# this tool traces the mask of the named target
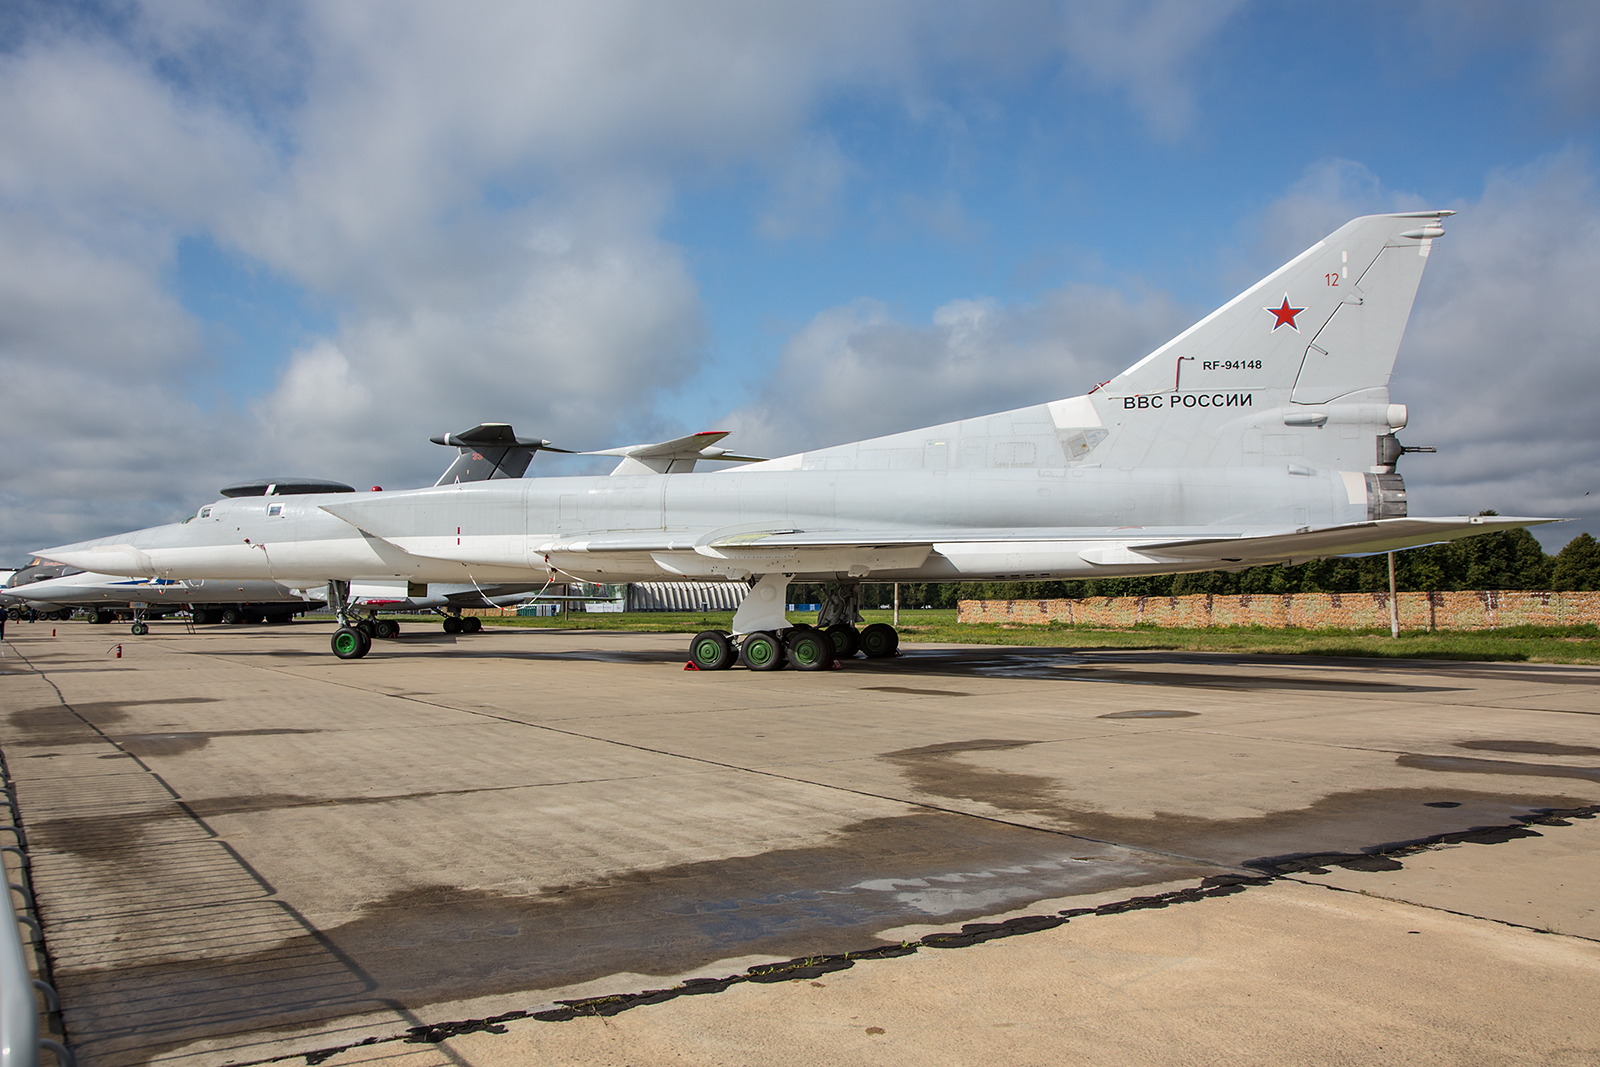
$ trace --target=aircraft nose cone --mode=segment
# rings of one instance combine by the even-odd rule
[[[119,575],[151,577],[156,576],[154,564],[149,555],[130,544],[85,542],[41,551],[38,556],[87,571]]]

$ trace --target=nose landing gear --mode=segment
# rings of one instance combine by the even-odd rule
[[[372,637],[363,627],[364,620],[355,620],[349,608],[349,582],[333,580],[328,583],[328,604],[333,607],[340,624],[332,636],[330,643],[333,653],[342,660],[363,658],[371,650]]]

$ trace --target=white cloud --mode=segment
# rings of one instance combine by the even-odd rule
[[[1123,92],[1159,136],[1172,141],[1189,132],[1197,116],[1197,100],[1188,71],[1225,23],[1246,0],[1075,0],[1062,5],[1064,47],[1074,62],[1073,68],[1091,83]]]
[[[1157,293],[1130,297],[1116,290],[1073,285],[1050,293],[1036,303],[1005,307],[992,300],[954,300],[937,309],[927,326],[896,323],[881,302],[863,301],[822,311],[786,345],[777,371],[756,402],[732,413],[721,425],[737,430],[737,447],[761,454],[779,454],[829,445],[1084,393],[1148,353],[1197,318]]]
[[[1429,0],[1411,13],[1417,33],[1436,42],[1439,61],[1456,68],[1483,63],[1486,54],[1503,53],[1508,45],[1526,45],[1523,60],[1531,69],[1525,85],[1556,104],[1560,118],[1592,121],[1600,111],[1600,7],[1588,0],[1546,0],[1533,4],[1507,4],[1491,0]],[[1493,65],[1485,70],[1493,78]]]
[[[1400,356],[1392,392],[1414,412],[1406,440],[1440,447],[1440,455],[1408,458],[1403,469],[1420,510],[1471,513],[1490,506],[1504,514],[1571,516],[1583,521],[1541,531],[1547,544],[1562,544],[1582,529],[1600,530],[1600,329],[1593,311],[1592,282],[1600,276],[1600,184],[1592,167],[1580,156],[1564,152],[1530,167],[1493,176],[1476,203],[1460,204],[1461,214],[1447,222],[1447,237],[1437,243]]]

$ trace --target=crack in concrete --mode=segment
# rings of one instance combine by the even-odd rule
[[[1456,910],[1365,890],[1355,889],[1284,876],[1283,880],[1306,886],[1312,886],[1336,892],[1351,894],[1460,917],[1483,921],[1544,935],[1570,938],[1600,944],[1600,938],[1594,938],[1584,935],[1567,933],[1553,929],[1536,927],[1518,922]]]

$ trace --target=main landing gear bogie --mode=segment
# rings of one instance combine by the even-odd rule
[[[755,631],[737,639],[721,631],[707,630],[696,635],[690,645],[690,663],[700,671],[726,670],[737,662],[754,671],[774,671],[788,666],[807,671],[830,669],[839,661],[852,658],[859,652],[870,658],[883,658],[895,655],[898,648],[898,633],[888,624],[874,624],[861,631],[848,624],[835,624],[823,630],[803,623],[779,632]]]

